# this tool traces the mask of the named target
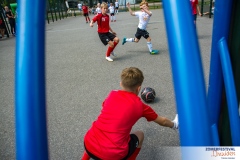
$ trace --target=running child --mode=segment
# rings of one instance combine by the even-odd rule
[[[127,6],[129,11],[132,16],[135,16],[139,18],[139,22],[136,34],[135,33],[135,38],[123,38],[122,45],[123,45],[127,42],[136,42],[136,43],[143,37],[147,40],[147,44],[150,54],[157,54],[158,52],[158,50],[153,50],[152,47],[151,39],[148,32],[147,32],[146,28],[150,19],[151,15],[152,17],[152,12],[150,11],[149,10],[148,2],[144,1],[143,0],[140,4],[141,11],[135,12],[132,11],[130,7],[130,3],[128,1]]]
[[[89,8],[85,5],[87,4],[83,4],[82,9],[83,13],[85,17],[86,23],[90,22],[89,13]]]
[[[141,89],[142,81],[143,83],[144,77],[142,71],[135,67],[130,67],[123,70],[121,74],[121,80],[120,85],[123,90],[112,90],[102,104],[102,108],[101,112],[96,121],[93,122],[91,128],[87,132],[84,138],[85,152],[81,160],[85,160],[91,158],[95,159],[110,160],[135,160],[140,151],[143,144],[144,134],[142,130],[132,131],[132,128],[139,119],[143,117],[148,121],[153,121],[161,126],[168,127],[174,129],[178,129],[178,115],[176,115],[175,119],[172,121],[164,117],[160,116],[149,106],[141,101],[140,97],[138,95]]]
[[[101,14],[97,14],[92,20],[90,23],[90,27],[93,27],[93,25],[96,21],[98,25],[98,31],[99,37],[103,44],[106,45],[108,44],[109,45],[106,53],[106,60],[110,62],[114,61],[113,60],[110,55],[114,56],[114,57],[116,56],[113,51],[115,47],[116,47],[119,42],[119,38],[115,36],[117,35],[116,34],[112,29],[109,24],[110,18],[109,20],[109,15],[107,14],[108,8],[108,6],[104,1],[101,5]]]

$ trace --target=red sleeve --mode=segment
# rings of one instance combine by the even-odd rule
[[[146,121],[151,121],[155,120],[158,116],[156,112],[149,106],[143,103],[143,117],[144,117],[148,120]]]
[[[93,22],[99,21],[98,20],[101,14],[98,14],[92,18]]]

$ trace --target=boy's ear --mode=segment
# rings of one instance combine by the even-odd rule
[[[120,80],[120,87],[122,87],[122,82]]]
[[[141,86],[138,86],[137,90],[138,92],[139,93],[141,89]]]

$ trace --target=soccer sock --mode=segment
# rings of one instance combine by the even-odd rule
[[[85,150],[84,153],[81,159],[82,160],[89,160],[91,158],[86,152]]]
[[[85,17],[86,21],[87,23],[87,17]]]
[[[114,45],[113,50],[114,50],[118,43],[114,41]]]
[[[113,16],[113,20],[116,20],[115,16]]]
[[[127,159],[129,160],[135,160],[139,153],[141,149],[142,148],[136,148],[136,149],[132,155]]]
[[[90,18],[88,17],[89,22],[90,22]]]
[[[134,38],[126,38],[126,42],[134,42],[135,41]]]
[[[113,48],[109,46],[106,53],[106,57],[109,57],[114,48]]]
[[[150,52],[152,52],[152,43],[151,42],[147,42],[147,46],[148,46]]]

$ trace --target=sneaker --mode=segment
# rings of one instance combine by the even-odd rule
[[[107,59],[106,60],[110,62],[114,61],[113,60],[110,56],[105,58]]]
[[[115,57],[117,57],[117,55],[113,52],[111,52],[111,55]]]
[[[158,53],[160,51],[156,50],[151,50],[153,51],[149,53],[153,55]]]
[[[113,22],[113,20],[110,21]]]
[[[113,21],[116,22],[116,20]]]
[[[88,21],[85,22],[88,23]]]
[[[122,41],[122,45],[124,45],[126,42],[126,38],[124,37]]]

